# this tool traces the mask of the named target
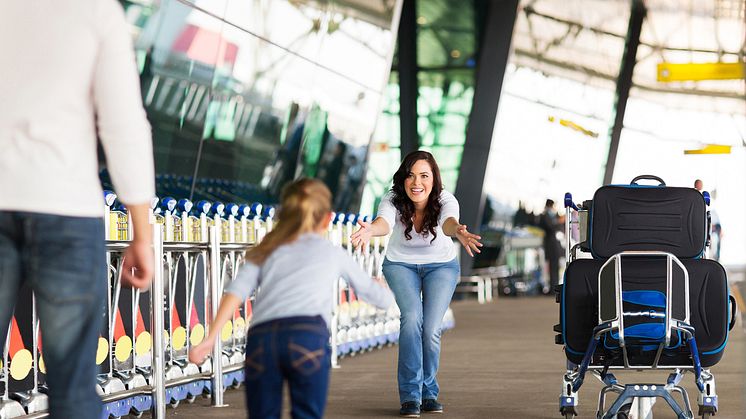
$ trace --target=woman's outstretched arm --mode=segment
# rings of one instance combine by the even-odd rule
[[[473,252],[480,253],[479,247],[483,246],[479,240],[481,240],[481,236],[468,232],[466,225],[460,224],[457,219],[453,217],[448,217],[444,223],[442,229],[445,235],[457,238],[470,256],[474,256]]]
[[[391,229],[387,221],[381,217],[377,217],[374,221],[370,223],[359,220],[358,223],[361,227],[351,235],[351,239],[352,243],[355,248],[363,248],[367,247],[372,237],[383,236],[388,235]]]

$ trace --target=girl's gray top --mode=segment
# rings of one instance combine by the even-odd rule
[[[346,280],[363,300],[384,310],[395,302],[390,291],[377,283],[355,263],[345,251],[333,245],[318,234],[307,233],[290,243],[279,246],[265,261],[261,266],[248,262],[240,266],[236,279],[227,286],[225,291],[245,300],[259,287],[254,306],[253,325],[276,319],[298,316],[312,316],[321,315],[329,325],[334,302],[333,283],[341,277]]]

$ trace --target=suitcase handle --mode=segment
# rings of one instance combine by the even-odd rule
[[[666,186],[665,182],[659,177],[652,175],[641,175],[636,177],[629,183],[632,185],[637,185],[637,181],[640,180],[653,180],[658,181],[660,185],[658,186]]]
[[[733,295],[729,295],[730,304],[731,308],[731,318],[729,326],[729,331],[733,329],[736,323],[737,309],[737,305],[735,297]]]

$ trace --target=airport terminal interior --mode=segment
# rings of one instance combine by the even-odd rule
[[[247,418],[246,385],[253,356],[246,348],[259,291],[239,303],[203,364],[191,363],[188,353],[209,335],[221,296],[247,260],[245,254],[279,225],[283,187],[301,178],[319,179],[331,193],[332,216],[322,236],[380,284],[392,283],[384,274],[391,236],[374,237],[361,246],[351,237],[386,205],[398,167],[409,153],[424,149],[437,160],[443,189],[458,200],[457,222],[479,236],[480,252],[472,257],[456,238],[451,250],[460,268],[453,296],[442,320],[438,382],[442,416],[454,418],[593,418],[746,418],[746,215],[746,0],[119,0],[132,37],[143,105],[152,129],[156,195],[149,206],[156,266],[151,289],[137,290],[122,285],[123,254],[133,236],[132,218],[118,196],[103,149],[98,150],[107,257],[107,301],[101,301],[103,322],[96,355],[98,392],[104,407],[100,418]],[[324,418],[338,418],[431,417],[424,404],[411,416],[403,415],[397,376],[404,325],[401,308],[379,309],[357,292],[351,281],[335,278],[328,309],[330,381]],[[56,344],[42,340],[32,291],[22,287],[5,344],[0,373],[0,418],[41,418],[49,415],[43,346]],[[282,417],[312,417],[291,413],[290,392],[286,387]]]

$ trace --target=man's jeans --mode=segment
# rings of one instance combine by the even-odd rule
[[[398,378],[400,402],[414,401],[419,403],[424,399],[437,399],[440,392],[436,377],[439,365],[441,328],[443,318],[452,298],[460,273],[460,266],[456,259],[446,263],[414,264],[395,262],[384,259],[383,272],[388,284],[395,296],[397,304],[401,312],[398,367]]]
[[[326,323],[321,316],[310,317],[301,316],[278,319],[251,326],[247,338],[245,367],[246,379],[245,384],[248,410],[250,418],[281,419],[283,384],[287,380],[291,401],[291,415],[293,419],[323,419],[329,383],[330,357],[329,334]]]
[[[43,354],[47,371],[46,380],[48,384],[51,418],[100,418],[101,402],[95,390],[97,369],[95,362],[97,343],[101,327],[106,290],[106,268],[103,219],[97,218],[73,217],[33,213],[0,211],[0,343],[4,346],[18,291],[23,284],[28,284],[34,292],[42,332]]]

